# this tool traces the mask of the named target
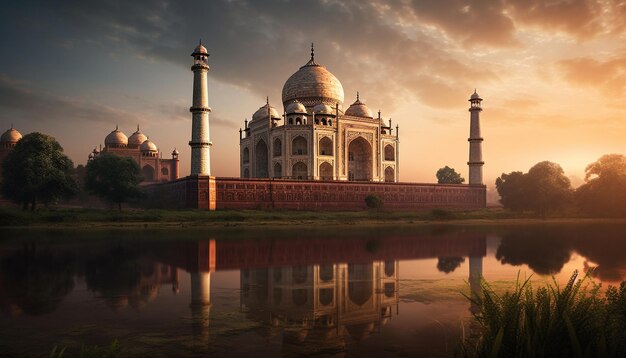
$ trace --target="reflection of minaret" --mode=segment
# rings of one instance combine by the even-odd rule
[[[478,313],[479,308],[476,303],[481,297],[481,283],[483,271],[483,256],[469,256],[469,272],[470,296],[471,300],[470,305],[470,313],[474,314]],[[480,326],[478,322],[474,317],[470,317],[469,330],[469,341],[475,341],[480,335]]]
[[[209,332],[209,322],[211,305],[210,288],[211,271],[214,271],[215,257],[215,240],[198,242],[198,263],[197,272],[190,272],[191,292],[191,304],[190,304],[192,316],[192,332],[196,340],[204,343],[208,342]]]

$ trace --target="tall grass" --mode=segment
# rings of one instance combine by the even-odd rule
[[[534,289],[528,279],[522,282],[518,278],[515,290],[499,295],[485,282],[481,282],[480,294],[468,298],[472,303],[475,322],[478,326],[478,336],[463,339],[459,355],[467,357],[626,357],[626,281],[618,287],[609,286],[604,295],[600,292],[601,286],[593,282],[588,275],[578,280],[578,272],[574,272],[565,286],[561,287],[555,280],[546,286]]]

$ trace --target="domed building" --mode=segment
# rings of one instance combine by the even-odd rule
[[[138,163],[144,178],[143,183],[147,184],[174,180],[179,178],[179,153],[175,148],[171,154],[171,158],[163,159],[163,152],[159,152],[157,145],[141,132],[138,125],[136,131],[128,137],[117,127],[104,138],[104,148],[95,149],[88,155],[90,161],[102,153],[107,152],[117,155],[131,157]]]
[[[310,60],[286,80],[282,92],[283,114],[268,101],[254,113],[250,122],[246,120],[240,132],[240,175],[244,178],[277,178],[311,180],[337,180],[397,182],[399,175],[399,148],[398,125],[393,133],[390,118],[386,123],[379,114],[375,117],[371,109],[356,94],[356,101],[343,111],[344,90],[340,81],[326,68],[315,61],[312,46]]]
[[[5,158],[13,149],[16,145],[18,141],[22,138],[22,134],[11,125],[11,127],[3,133],[0,137],[0,178],[2,174],[2,164]]]

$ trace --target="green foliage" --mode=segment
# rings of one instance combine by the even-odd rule
[[[546,357],[597,356],[620,357],[626,356],[626,286],[623,282],[619,288],[609,286],[604,299],[600,293],[600,286],[584,278],[579,280],[575,271],[563,289],[556,283],[534,290],[528,279],[523,282],[518,281],[514,291],[499,295],[486,283],[482,281],[480,294],[469,299],[476,308],[473,314],[479,328],[479,335],[464,341],[461,347],[461,355],[469,357]]]
[[[573,192],[571,188],[570,180],[566,177],[562,168],[558,164],[547,161],[543,161],[533,166],[528,173],[524,174],[520,172],[512,172],[508,174],[504,174],[496,180],[496,188],[501,198],[501,202],[505,208],[518,211],[530,210],[545,217],[546,213],[562,211],[571,201]]]
[[[438,209],[432,209],[430,213],[433,220],[451,220],[456,218],[456,214],[451,211],[437,208]]]
[[[462,184],[465,180],[460,174],[456,172],[454,168],[446,167],[441,168],[436,172],[436,176],[439,184]]]
[[[371,194],[367,196],[366,195],[365,202],[368,208],[375,209],[379,209],[383,207],[383,200],[378,196],[374,194]]]
[[[53,137],[39,133],[30,133],[22,138],[4,160],[3,165],[2,191],[4,196],[20,204],[25,208],[30,204],[32,211],[36,208],[37,202],[42,202],[47,205],[54,203],[61,199],[73,196],[77,190],[77,185],[73,175],[73,162],[63,153],[63,149]]]
[[[595,216],[626,216],[626,157],[618,154],[610,154],[603,156],[586,168],[585,183],[577,189],[575,197],[577,206],[581,212]]]
[[[139,166],[131,157],[124,157],[106,153],[102,153],[88,163],[86,168],[85,181],[85,188],[92,193],[101,197],[109,202],[117,204],[121,212],[121,204],[135,198],[140,198],[143,194],[139,184],[142,179]]]

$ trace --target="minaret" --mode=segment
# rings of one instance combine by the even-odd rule
[[[470,145],[469,150],[469,159],[468,163],[469,169],[469,185],[483,185],[483,178],[482,169],[484,162],[482,159],[482,145],[483,139],[480,132],[480,119],[479,115],[482,110],[481,105],[482,100],[475,90],[468,101],[472,104],[469,109],[470,113],[470,136],[468,140]]]
[[[191,150],[191,175],[210,175],[210,149],[211,143],[209,139],[209,113],[211,110],[208,104],[208,92],[207,77],[209,69],[208,62],[208,53],[206,49],[200,42],[191,55],[194,59],[194,65],[190,68],[194,72],[193,95],[193,102],[190,111],[192,114],[192,137],[189,143]]]

